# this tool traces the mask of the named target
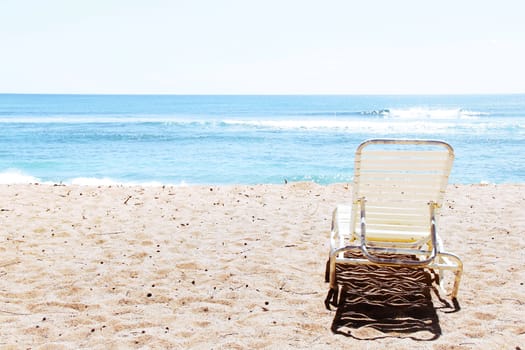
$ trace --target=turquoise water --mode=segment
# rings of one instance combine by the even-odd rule
[[[452,183],[472,183],[487,182],[502,183],[525,182],[525,95],[405,96],[184,96],[154,95],[34,95],[0,94],[0,183],[33,182],[97,184],[109,183],[142,184],[230,184],[282,183],[286,181],[314,181],[322,184],[351,181],[354,152],[359,143],[369,138],[429,138],[446,140],[454,147],[456,156],[451,179]]]

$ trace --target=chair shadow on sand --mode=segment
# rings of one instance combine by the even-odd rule
[[[428,341],[437,339],[441,334],[437,310],[441,309],[445,313],[459,311],[459,304],[452,305],[440,297],[438,290],[434,287],[435,275],[427,270],[421,269],[363,265],[337,265],[337,281],[341,288],[338,307],[331,328],[334,333],[364,340],[370,340],[390,337],[403,338],[409,338],[421,341]],[[327,296],[326,306],[329,307]],[[434,301],[431,294],[435,296]],[[434,303],[438,304],[437,308]]]

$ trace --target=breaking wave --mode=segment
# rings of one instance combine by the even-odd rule
[[[459,108],[444,109],[434,108],[425,108],[413,107],[415,108],[399,109],[387,109],[382,115],[386,118],[409,119],[432,119],[436,120],[465,119],[476,119],[481,116],[487,116],[488,113],[466,110]]]

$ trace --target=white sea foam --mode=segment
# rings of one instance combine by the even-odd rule
[[[437,120],[450,119],[474,119],[483,115],[488,115],[484,113],[454,108],[448,109],[417,107],[401,109],[389,109],[388,112],[383,114],[386,118],[409,119],[433,119]]]
[[[413,120],[389,120],[379,119],[375,120],[349,119],[338,120],[334,119],[319,119],[317,120],[224,120],[225,124],[264,129],[289,130],[320,130],[348,132],[373,133],[395,134],[397,133],[416,132],[426,134],[440,132],[453,132],[457,125],[454,121]]]
[[[41,183],[40,179],[30,175],[26,174],[21,171],[17,169],[8,169],[0,173],[0,184],[22,184]]]
[[[285,115],[266,120],[252,116],[248,119],[244,120],[253,123],[259,122],[261,126],[270,126],[275,122],[283,123],[286,128],[286,123],[292,123],[301,120],[305,127],[316,127],[319,122],[324,123],[329,120],[345,123],[345,117],[361,116],[384,119],[434,119],[438,120],[447,119],[475,119],[481,116],[486,116],[490,113],[456,108],[409,107],[411,108],[389,108],[359,112],[321,112],[319,120],[311,119],[311,115],[306,114],[304,118],[297,118],[287,119]],[[220,121],[220,117],[209,115],[161,115],[155,114],[125,115],[121,114],[73,115],[59,115],[18,115],[14,117],[0,117],[0,123],[18,123],[25,124],[32,123],[39,124],[43,123],[66,124],[93,124],[124,123],[128,124],[141,123],[189,124],[208,124],[214,126]],[[221,121],[228,124],[242,123],[243,119],[234,118]]]
[[[164,185],[169,186],[187,186],[187,183],[183,181],[178,184],[169,184],[156,181],[147,181],[143,182],[137,181],[121,181],[105,177],[101,178],[91,177],[79,177],[68,180],[56,182],[50,181],[43,181],[39,178],[28,174],[18,169],[7,169],[0,173],[0,184],[8,185],[11,184],[35,184],[35,183],[52,185],[58,183],[67,185],[90,186],[131,186],[154,187],[159,187]]]
[[[106,177],[102,178],[90,177],[79,177],[66,182],[68,184],[83,186],[134,186],[149,187],[172,186],[188,186],[184,181],[179,184],[171,184],[163,183],[156,181],[148,181],[144,182],[134,181],[120,181]]]

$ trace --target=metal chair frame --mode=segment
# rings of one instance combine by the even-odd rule
[[[337,306],[339,295],[336,272],[336,264],[394,266],[416,268],[426,268],[438,272],[439,285],[444,292],[444,271],[452,271],[455,276],[451,296],[455,304],[457,297],[463,266],[459,257],[454,254],[444,251],[442,242],[437,233],[437,217],[443,199],[454,157],[453,148],[446,142],[434,140],[417,140],[376,139],[363,142],[356,150],[355,161],[355,171],[352,192],[353,200],[351,205],[339,205],[333,212],[330,240],[329,268],[328,273],[330,288],[328,299],[332,298],[331,304]],[[353,251],[360,252],[360,257],[348,256],[344,253]],[[425,206],[429,207],[424,214],[421,209]]]

